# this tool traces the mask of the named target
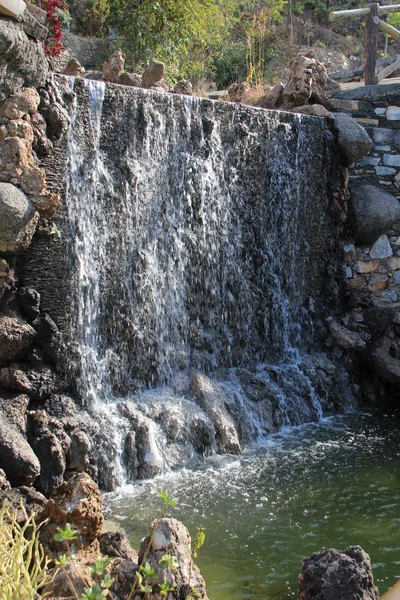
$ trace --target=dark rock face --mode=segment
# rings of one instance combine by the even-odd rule
[[[377,600],[379,596],[378,590],[374,583],[370,559],[360,546],[351,546],[342,552],[332,549],[316,553],[303,560],[302,572],[299,577],[299,587],[298,600],[352,600],[356,598],[362,600]]]
[[[381,234],[385,232],[394,223],[400,220],[400,204],[395,197],[376,186],[368,184],[352,185],[350,188],[350,198],[348,204],[348,223],[354,233],[356,242],[375,242]]]
[[[19,359],[25,355],[32,343],[36,335],[35,330],[25,321],[16,315],[10,314],[0,315],[0,367],[8,364]]]
[[[132,548],[126,535],[126,534],[120,531],[116,531],[114,532],[105,532],[99,536],[100,545],[100,549],[103,555],[113,556],[122,558],[133,561],[137,561],[137,552]]]
[[[4,100],[7,96],[22,88],[24,86],[29,86],[37,88],[44,84],[48,73],[48,62],[44,52],[43,44],[39,41],[34,40],[29,38],[23,30],[21,25],[4,18],[0,18],[0,101]]]
[[[22,395],[9,398],[0,398],[0,466],[5,472],[10,482],[14,485],[32,484],[40,473],[40,464],[38,459],[26,438],[27,429],[26,424],[27,407],[30,399],[26,396]]]

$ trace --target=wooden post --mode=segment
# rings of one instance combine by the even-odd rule
[[[379,3],[373,3],[368,5],[370,12],[366,19],[365,29],[364,54],[364,75],[365,85],[375,85],[379,82],[376,73],[377,45],[379,18]]]

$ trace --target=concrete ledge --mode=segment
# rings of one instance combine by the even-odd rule
[[[4,15],[13,17],[17,19],[24,13],[26,9],[26,5],[24,0],[0,0],[0,13]]]

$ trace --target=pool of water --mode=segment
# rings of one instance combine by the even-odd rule
[[[198,526],[206,527],[206,543],[199,552],[197,563],[205,579],[210,600],[282,600],[296,597],[298,576],[303,556],[328,547],[343,549],[350,545],[360,544],[371,556],[376,583],[383,594],[400,576],[400,445],[399,414],[389,413],[385,415],[358,414],[332,418],[321,423],[292,428],[275,435],[261,448],[254,449],[237,459],[224,459],[209,461],[202,470],[168,473],[153,480],[126,486],[106,496],[106,514],[121,523],[135,548],[148,530],[148,525],[157,515],[160,505],[158,490],[167,491],[178,503],[169,514],[182,521],[194,535]]]

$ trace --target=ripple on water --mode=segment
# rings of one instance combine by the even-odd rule
[[[342,548],[359,543],[371,556],[374,566],[375,577],[383,593],[400,575],[398,527],[400,520],[400,466],[396,454],[400,439],[395,417],[379,418],[373,415],[357,415],[329,419],[318,425],[295,427],[270,437],[266,446],[236,459],[195,471],[169,473],[153,480],[127,486],[106,496],[106,510],[112,517],[125,518],[123,525],[135,546],[146,532],[148,524],[156,516],[159,490],[164,489],[179,502],[172,515],[184,522],[192,533],[200,525],[206,526],[206,545],[199,554],[198,563],[206,580],[209,595],[212,600],[230,600],[263,598],[273,600],[294,598],[297,591],[297,579],[303,556],[326,547]]]

